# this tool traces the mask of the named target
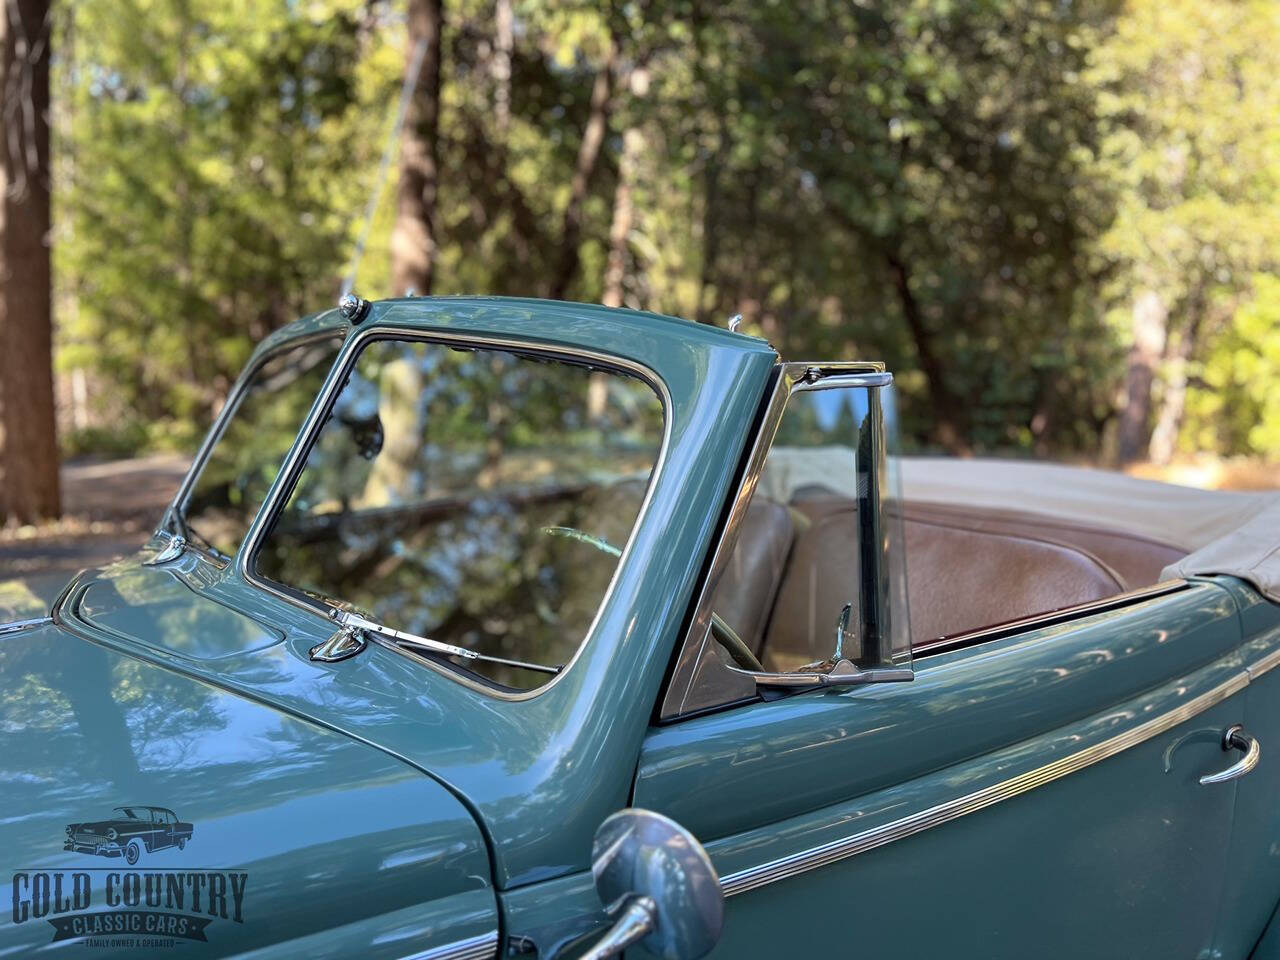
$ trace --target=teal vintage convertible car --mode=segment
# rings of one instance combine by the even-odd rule
[[[1280,958],[1280,586],[1280,502],[1266,494],[1206,494],[1069,467],[896,457],[892,376],[878,362],[785,363],[768,343],[738,332],[625,310],[509,299],[419,298],[370,303],[348,296],[339,307],[276,332],[258,348],[155,534],[134,556],[77,575],[53,602],[0,629],[0,849],[13,898],[0,927],[0,957],[38,956],[71,946],[90,955],[414,958],[723,957]],[[66,827],[140,800],[193,824],[193,842],[157,846],[135,864],[66,842]]]

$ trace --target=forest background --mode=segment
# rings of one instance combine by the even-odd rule
[[[733,0],[4,0],[0,191],[0,393],[4,477],[0,516],[12,533],[60,514],[59,463],[172,451],[188,455],[219,409],[254,344],[275,327],[334,304],[360,238],[407,80],[407,111],[354,280],[360,294],[501,294],[605,302],[722,325],[734,313],[788,358],[882,359],[896,372],[907,449],[1061,459],[1245,486],[1280,485],[1280,124],[1280,5],[1271,0],[909,0],[896,2]]]

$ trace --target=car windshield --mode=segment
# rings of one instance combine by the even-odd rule
[[[140,820],[145,818],[134,811],[137,808],[127,807],[118,807],[113,809],[113,813],[120,815],[120,818],[127,819],[131,819]]]
[[[466,350],[434,343],[379,340],[363,349],[306,461],[297,482],[255,561],[258,575],[337,605],[356,609],[387,631],[367,633],[506,687],[529,689],[547,681],[577,651],[598,611],[642,505],[663,438],[664,412],[656,392],[639,378],[573,363],[486,349]],[[440,644],[454,646],[461,654],[446,654]]]
[[[292,343],[272,353],[252,371],[243,388],[231,397],[232,409],[220,420],[218,439],[206,457],[182,507],[172,516],[174,531],[224,557],[235,555],[324,381],[340,347],[343,337],[336,335]]]

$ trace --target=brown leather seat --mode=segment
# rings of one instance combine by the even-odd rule
[[[1085,549],[1011,529],[984,529],[982,523],[967,524],[955,516],[944,518],[907,508],[904,524],[909,608],[913,645],[1117,594],[1127,589],[1124,580],[1102,560]],[[837,617],[844,604],[856,598],[858,579],[856,508],[852,501],[811,489],[798,491],[794,504],[807,515],[811,524],[796,540],[766,634],[763,661],[768,669],[788,669],[827,657],[832,651]]]
[[[795,536],[795,527],[791,513],[784,505],[757,495],[751,502],[743,519],[738,541],[726,570],[713,595],[712,609],[728,623],[755,654],[759,654],[769,616],[783,576]]]
[[[1153,584],[1159,581],[1162,570],[1185,556],[1187,551],[1171,544],[1146,537],[1015,510],[978,509],[951,505],[913,502],[906,505],[906,516],[911,519],[961,527],[976,532],[999,533],[1047,541],[1078,548],[1095,556],[1118,575],[1125,591]]]

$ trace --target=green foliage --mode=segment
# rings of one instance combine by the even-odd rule
[[[585,198],[574,298],[600,300],[619,183],[629,188],[634,214],[625,242],[625,303],[712,323],[739,312],[787,356],[884,359],[897,373],[908,445],[1104,456],[1125,374],[1133,299],[1156,289],[1167,307],[1166,356],[1156,386],[1189,373],[1182,445],[1275,455],[1279,443],[1269,393],[1280,241],[1273,205],[1280,194],[1280,45],[1258,42],[1280,32],[1280,7],[1271,0],[982,0],[907,0],[894,4],[657,0],[636,4],[515,0],[509,82],[503,79],[494,0],[446,2],[435,291],[542,295],[561,260],[562,224],[597,76],[613,79],[604,151]],[[374,179],[404,70],[403,7],[355,0],[89,0],[67,7],[55,93],[63,121],[57,275],[78,313],[62,322],[62,365],[88,365],[153,426],[150,441],[184,442],[211,418],[253,342],[281,322],[332,303]],[[394,189],[386,190],[357,279],[366,296],[387,293]],[[625,130],[642,132],[643,150],[629,173],[621,161]]]
[[[1280,380],[1280,275],[1259,275],[1253,278],[1254,296],[1235,313],[1228,328],[1215,341],[1204,360],[1200,387],[1190,399],[1185,441],[1195,449],[1219,449],[1257,454],[1272,460],[1280,460],[1280,390],[1275,389]]]
[[[63,326],[61,339],[80,349],[142,418],[169,426],[189,442],[188,424],[207,425],[256,341],[274,328],[333,298],[350,231],[347,216],[367,190],[361,172],[372,160],[349,147],[366,130],[377,131],[382,111],[367,115],[368,102],[381,103],[387,92],[376,83],[365,90],[355,72],[368,38],[361,36],[356,0],[295,4],[266,0],[93,0],[75,5],[65,33],[59,90],[71,120],[63,149],[68,177],[57,193],[67,228],[57,244],[58,267],[79,308]]]

